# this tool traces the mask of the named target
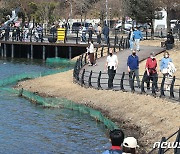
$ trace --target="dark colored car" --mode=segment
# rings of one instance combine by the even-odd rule
[[[88,30],[88,28],[90,24],[91,23],[88,23],[84,22],[86,23],[82,22],[83,23],[79,22],[74,22],[72,26],[72,30],[73,32],[78,31],[79,31],[81,26],[85,26],[86,30]]]

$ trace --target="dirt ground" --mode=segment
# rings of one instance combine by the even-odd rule
[[[142,146],[148,151],[153,148],[153,143],[159,141],[162,136],[168,137],[179,128],[180,124],[180,107],[179,103],[173,103],[167,100],[153,97],[152,96],[135,94],[129,92],[100,90],[82,87],[77,84],[73,83],[72,70],[70,71],[61,73],[31,80],[23,81],[18,83],[18,87],[34,92],[36,92],[40,95],[44,96],[59,97],[74,101],[74,102],[87,105],[93,108],[100,110],[104,115],[108,117],[114,122],[116,122],[126,133],[126,129],[133,132],[128,134],[128,135],[137,137],[141,147]],[[170,51],[171,56],[177,67],[178,64],[178,58],[177,53],[179,55],[178,51]],[[144,62],[142,62],[140,67],[143,72]],[[134,133],[134,129],[138,131],[138,134]],[[143,43],[146,43],[150,45],[149,41]],[[157,57],[161,58],[162,54]],[[151,42],[154,46],[156,44]]]

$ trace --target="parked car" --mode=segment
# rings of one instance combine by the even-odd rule
[[[130,21],[126,21],[124,27],[125,30],[130,30],[132,27],[132,22]],[[122,21],[119,21],[119,22],[115,24],[115,29],[116,29],[120,30],[122,27]]]
[[[81,26],[85,26],[85,27],[88,32],[88,28],[91,23],[84,22],[80,23],[82,22],[74,22],[72,26],[72,31],[75,32],[80,30]]]

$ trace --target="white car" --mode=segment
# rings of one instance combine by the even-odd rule
[[[124,27],[125,30],[130,30],[132,27],[132,22],[128,21],[126,21]],[[122,22],[118,22],[115,26],[115,29],[120,29],[122,26]]]

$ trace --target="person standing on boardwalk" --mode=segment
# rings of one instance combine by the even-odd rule
[[[145,70],[146,68],[145,75],[144,75],[145,77],[147,73],[147,81],[146,79],[147,83],[147,89],[150,89],[150,79],[152,82],[152,93],[155,94],[156,92],[157,90],[158,92],[158,87],[157,83],[158,79],[157,66],[157,62],[155,56],[155,54],[153,53],[151,53],[149,58],[148,58],[146,62],[146,65]]]
[[[169,52],[166,51],[164,54],[164,56],[161,60],[160,65],[160,70],[163,75],[165,78],[165,83],[166,87],[165,88],[166,90],[170,90],[170,85],[172,81],[172,77],[174,72],[176,71],[176,67],[175,69],[173,62],[172,64],[172,60],[169,56]],[[171,64],[172,66],[173,64],[172,70],[169,70]]]
[[[136,52],[134,49],[132,52],[132,55],[129,56],[127,62],[128,69],[129,75],[129,83],[132,91],[134,91],[134,78],[136,77],[137,82],[138,84],[138,88],[140,88],[140,84],[139,73],[139,58],[136,54]]]
[[[141,31],[137,28],[135,28],[135,31],[133,33],[134,38],[136,47],[136,51],[140,51],[140,45],[139,44],[141,39],[143,39],[143,37]]]
[[[105,23],[105,25],[102,32],[104,34],[105,44],[109,44],[109,28]]]
[[[92,24],[90,24],[88,30],[89,35],[88,42],[92,40],[93,30]]]
[[[133,50],[134,44],[134,29],[132,27],[129,33],[129,37],[127,38],[129,38],[130,50]]]
[[[98,24],[97,31],[97,43],[100,44],[101,44],[101,37],[102,29],[100,25],[101,24]]]
[[[93,66],[97,65],[95,64],[94,55],[94,50],[95,52],[94,47],[93,40],[90,40],[90,43],[88,48],[87,48],[89,56],[90,64],[91,66],[95,65]]]
[[[122,148],[121,146],[123,142],[124,138],[124,134],[122,130],[116,129],[112,131],[110,131],[110,138],[112,146],[111,146],[110,150],[107,150],[102,153],[103,154],[122,154]]]
[[[108,70],[108,77],[109,75],[108,82],[108,89],[112,89],[113,87],[113,82],[116,72],[116,71],[118,64],[118,59],[116,55],[113,55],[113,49],[111,49],[109,53],[109,57],[108,55],[107,60],[105,66],[106,69],[105,70],[109,69]]]

